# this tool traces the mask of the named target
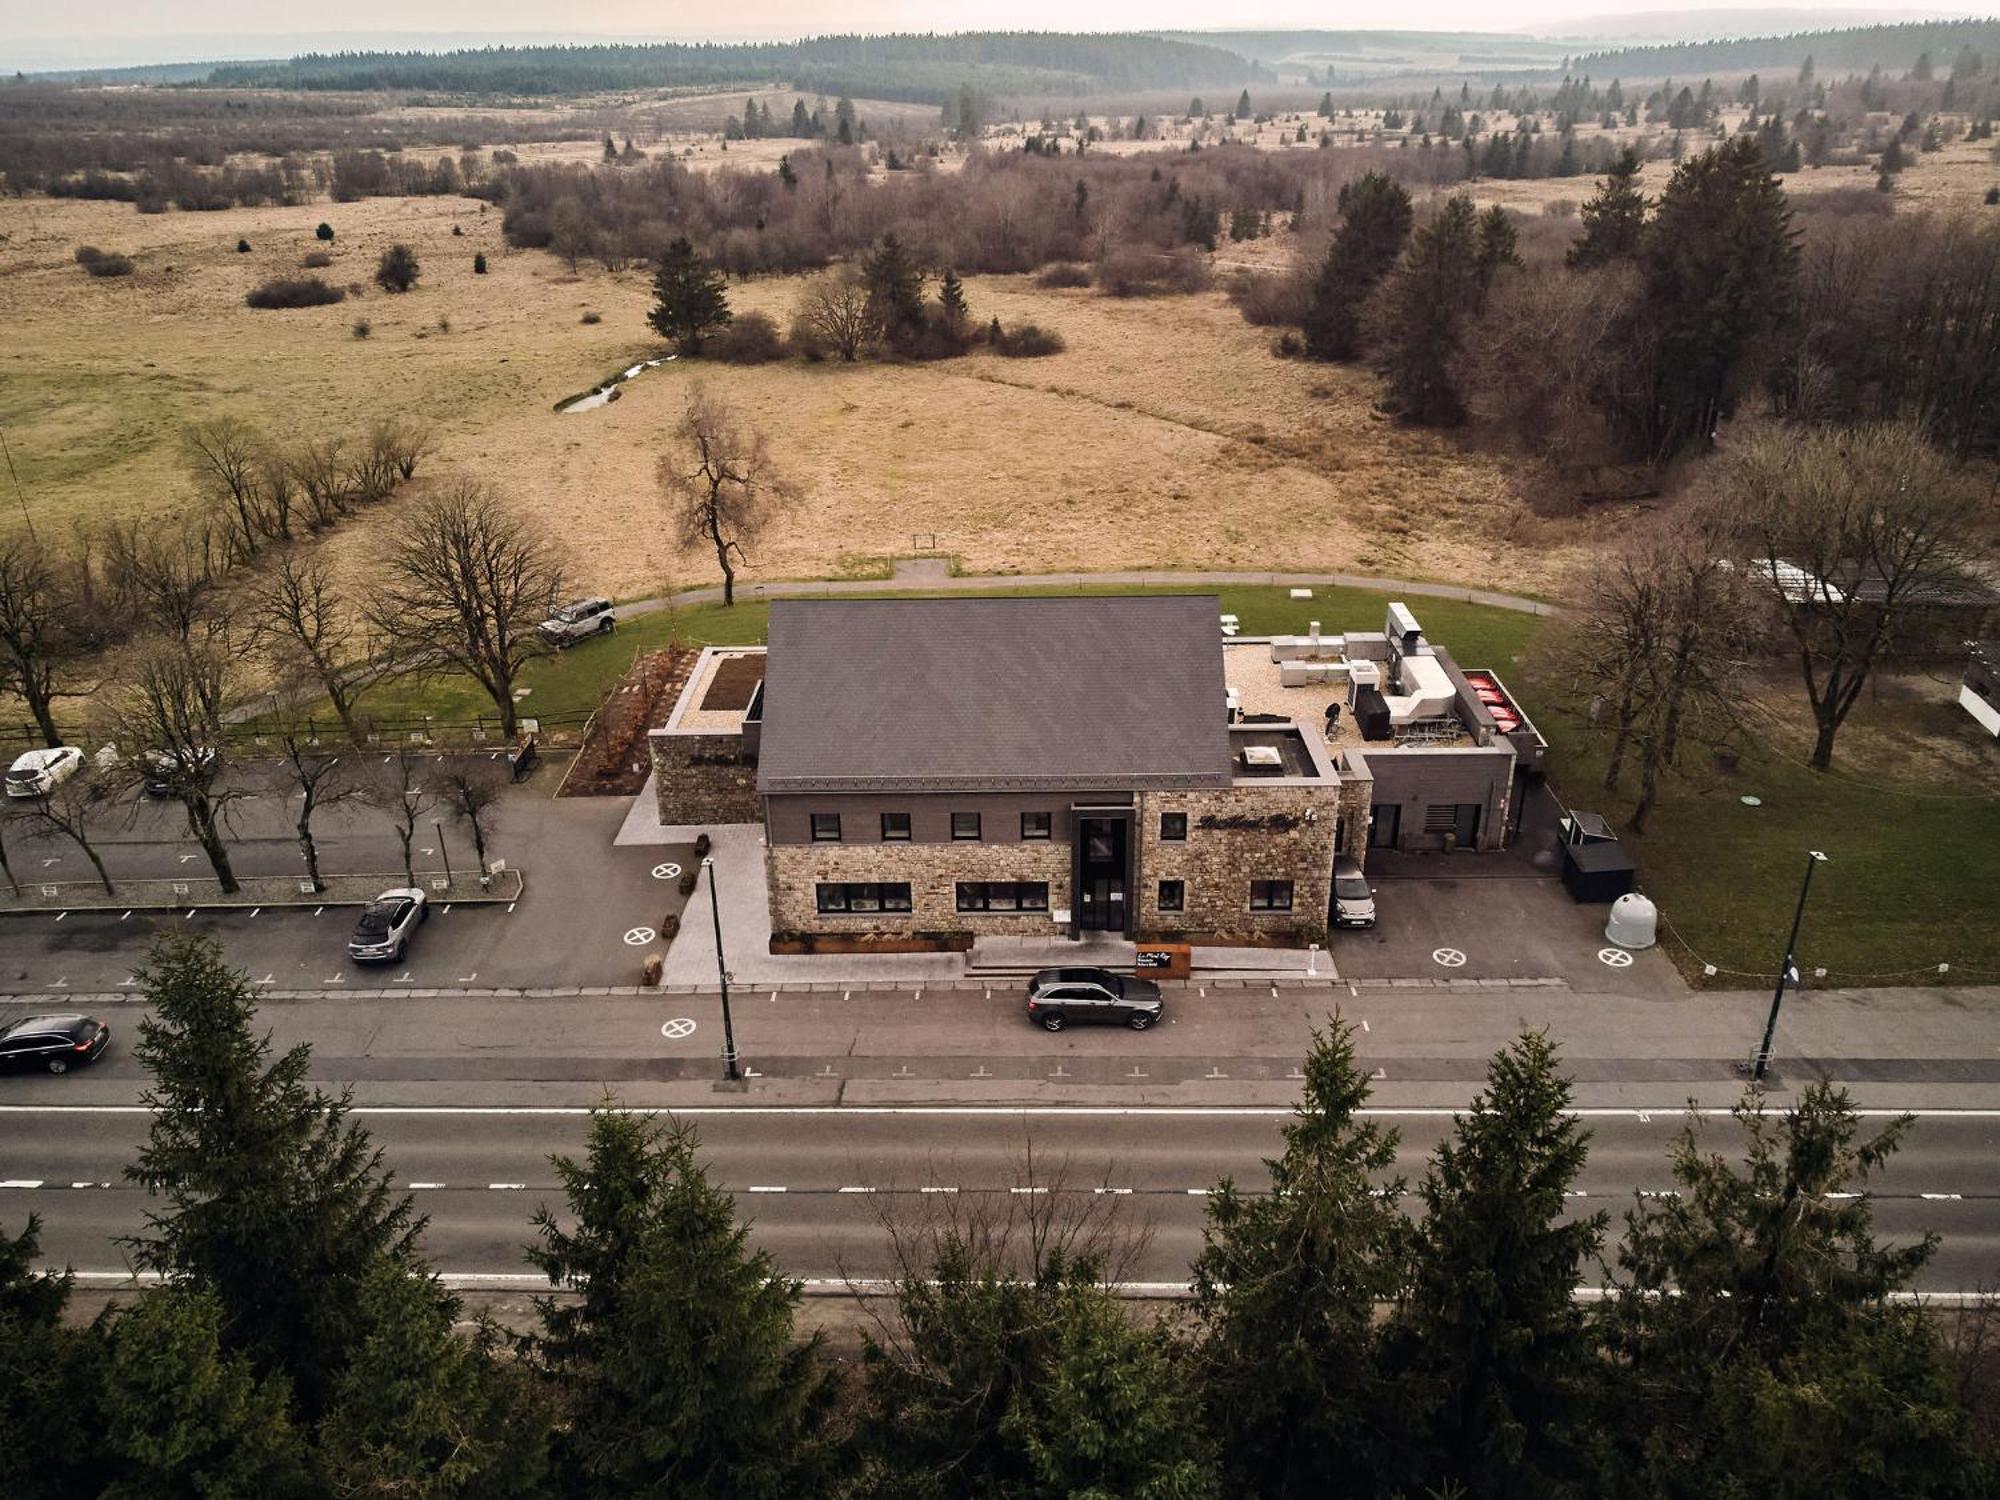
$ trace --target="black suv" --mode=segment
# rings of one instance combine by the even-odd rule
[[[1030,1019],[1050,1031],[1059,1031],[1069,1024],[1109,1023],[1126,1025],[1135,1030],[1145,1030],[1159,1020],[1164,1006],[1157,984],[1142,978],[1121,976],[1100,968],[1064,968],[1038,971],[1027,986],[1027,1012]]]
[[[58,1075],[97,1058],[109,1043],[109,1026],[95,1019],[75,1014],[29,1016],[0,1028],[0,1068],[39,1070]]]

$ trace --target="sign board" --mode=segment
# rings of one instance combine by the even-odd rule
[[[1072,913],[1070,908],[1052,908],[1050,912],[1051,921],[1057,925],[1066,926],[1072,921]]]

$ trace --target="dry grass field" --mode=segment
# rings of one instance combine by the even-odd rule
[[[629,597],[712,578],[711,560],[677,552],[663,522],[652,470],[691,380],[709,379],[764,428],[805,491],[800,508],[751,551],[751,578],[866,572],[929,532],[969,570],[1022,572],[1131,566],[1321,568],[1446,578],[1533,591],[1551,585],[1585,533],[1529,520],[1497,462],[1375,417],[1367,375],[1274,359],[1268,331],[1247,326],[1219,293],[1149,302],[1037,290],[1023,278],[975,278],[968,287],[976,318],[1037,321],[1064,334],[1067,353],[1017,362],[982,354],[938,365],[664,366],[629,383],[621,400],[589,413],[557,414],[553,403],[658,347],[642,321],[650,297],[644,272],[571,274],[551,255],[506,249],[495,213],[470,200],[436,198],[142,216],[121,204],[12,200],[0,205],[0,318],[11,333],[0,355],[0,416],[37,526],[58,533],[73,519],[163,515],[190,501],[176,440],[189,421],[236,414],[283,438],[356,432],[391,414],[426,424],[437,447],[424,475],[465,475],[489,482],[556,530],[573,550],[578,585]],[[250,311],[242,295],[267,276],[296,273],[322,217],[338,230],[331,280],[362,289],[335,307]],[[415,247],[424,272],[414,293],[389,297],[371,284],[377,254],[398,239]],[[774,279],[732,289],[735,306],[788,318],[798,284]],[[93,281],[71,259],[85,242],[136,257],[135,276]],[[358,521],[333,546],[358,562],[394,513]],[[474,252],[488,255],[490,275],[472,274]]]

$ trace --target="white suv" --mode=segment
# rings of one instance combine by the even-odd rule
[[[590,598],[566,605],[537,628],[544,640],[560,649],[588,637],[609,633],[615,628],[615,610],[610,600],[602,598]]]

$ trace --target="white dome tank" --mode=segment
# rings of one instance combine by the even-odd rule
[[[1625,949],[1642,950],[1654,946],[1657,940],[1658,913],[1655,905],[1648,897],[1636,892],[1628,892],[1614,900],[1604,936],[1608,942]]]

